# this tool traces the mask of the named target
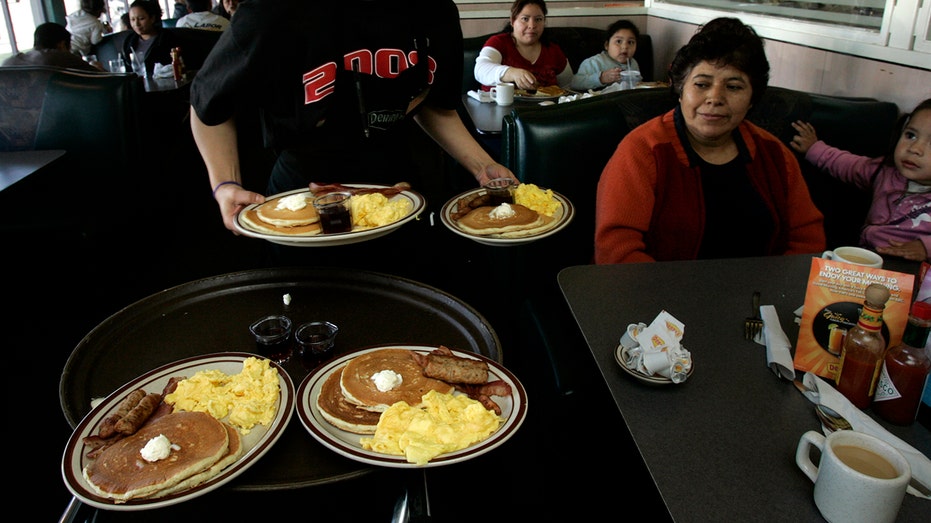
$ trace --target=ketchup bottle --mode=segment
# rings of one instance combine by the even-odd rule
[[[887,343],[881,331],[883,310],[890,296],[890,290],[877,282],[866,287],[865,299],[857,324],[848,331],[843,346],[838,371],[835,379],[837,388],[852,404],[861,409],[869,407],[875,391],[875,386],[882,365]]]
[[[889,422],[899,425],[910,425],[915,421],[931,366],[931,360],[925,349],[931,327],[931,304],[917,301],[913,305],[903,336],[901,344],[888,350],[884,358],[884,364],[877,383],[872,409],[878,415]]]

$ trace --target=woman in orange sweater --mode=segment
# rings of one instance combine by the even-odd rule
[[[744,119],[750,107],[761,98],[768,82],[769,68],[761,40],[754,30],[735,18],[719,18],[706,23],[677,54],[670,67],[670,82],[679,99],[679,106],[631,131],[622,141],[604,169],[598,185],[596,209],[595,263],[615,263],[741,257],[822,252],[826,246],[822,215],[812,202],[795,155],[772,134]]]

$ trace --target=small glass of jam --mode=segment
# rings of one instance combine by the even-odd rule
[[[513,192],[515,185],[514,181],[508,178],[497,178],[489,181],[482,186],[485,190],[489,197],[489,205],[497,206],[503,203],[514,204]]]
[[[351,198],[351,193],[347,192],[334,192],[322,195],[314,199],[313,204],[319,216],[322,232],[326,234],[351,232],[352,226],[352,222],[350,202]]]
[[[282,363],[290,358],[292,350],[291,333],[292,322],[287,316],[279,315],[269,315],[256,320],[250,327],[250,332],[254,335],[258,353],[278,363]]]
[[[335,324],[327,321],[315,321],[301,324],[295,332],[295,339],[300,347],[302,363],[309,369],[313,369],[328,358],[334,346],[336,336],[339,330]]]

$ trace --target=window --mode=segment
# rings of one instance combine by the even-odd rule
[[[824,2],[809,0],[752,0],[748,1],[736,0],[660,0],[655,3],[663,3],[701,7],[729,12],[755,14],[833,25],[869,29],[877,31],[881,30],[885,9],[885,0],[831,0]]]

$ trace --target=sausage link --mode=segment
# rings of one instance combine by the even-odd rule
[[[117,410],[109,415],[102,421],[98,430],[98,435],[102,438],[106,439],[112,436],[115,432],[115,428],[118,422],[126,415],[146,396],[146,392],[142,389],[136,389],[126,396],[119,405]]]
[[[126,435],[134,434],[149,418],[161,402],[163,397],[158,393],[148,393],[133,409],[116,424],[115,430],[119,433]]]

